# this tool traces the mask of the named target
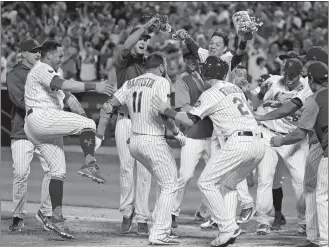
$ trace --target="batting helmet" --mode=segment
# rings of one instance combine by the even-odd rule
[[[226,61],[214,56],[209,56],[206,60],[201,66],[201,72],[202,76],[207,78],[209,79],[213,79],[224,80],[228,72],[229,68],[229,66]]]

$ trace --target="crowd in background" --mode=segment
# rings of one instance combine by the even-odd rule
[[[242,64],[247,68],[250,80],[254,81],[264,74],[280,74],[280,62],[277,57],[283,53],[293,50],[302,55],[310,46],[319,45],[328,51],[328,2],[5,2],[1,1],[1,8],[1,45],[1,82],[5,83],[6,73],[20,60],[19,43],[28,38],[33,38],[42,43],[48,39],[54,39],[63,43],[65,56],[62,68],[65,79],[74,78],[83,81],[90,81],[106,79],[115,84],[116,79],[113,56],[119,46],[123,44],[133,26],[144,22],[143,14],[156,12],[168,15],[169,23],[174,31],[182,28],[186,29],[189,33],[201,47],[207,48],[210,37],[214,31],[226,31],[229,35],[229,50],[235,51],[238,40],[232,21],[232,16],[236,11],[245,10],[263,22],[254,39],[250,43]],[[168,60],[168,73],[174,84],[178,75],[185,70],[182,54],[182,42],[171,40],[171,34],[155,33],[149,42],[147,52],[159,51],[165,53]]]

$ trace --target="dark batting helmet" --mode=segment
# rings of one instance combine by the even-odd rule
[[[229,69],[229,66],[226,61],[214,56],[209,56],[206,60],[201,66],[201,73],[204,78],[210,79],[214,79],[223,80],[225,79]]]

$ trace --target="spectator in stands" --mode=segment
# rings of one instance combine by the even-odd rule
[[[80,77],[81,81],[87,82],[94,81],[97,79],[97,68],[98,54],[97,50],[94,49],[91,42],[86,40],[83,44],[83,38],[80,34],[79,39],[79,47],[80,51],[79,54],[81,67],[80,65]]]
[[[77,79],[77,58],[78,50],[70,44],[72,44],[70,37],[65,37],[62,42],[64,51],[64,57],[63,62],[61,67],[63,71],[63,75],[64,79]]]

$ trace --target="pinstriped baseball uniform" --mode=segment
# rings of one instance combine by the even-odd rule
[[[265,152],[265,147],[261,138],[260,129],[253,115],[247,105],[247,101],[244,94],[239,87],[230,83],[222,81],[217,81],[219,82],[202,94],[190,113],[202,119],[209,116],[213,123],[216,130],[221,132],[227,139],[223,147],[212,155],[198,181],[198,186],[205,197],[213,219],[218,224],[220,233],[235,231],[238,227],[235,221],[237,202],[237,197],[236,186],[246,178],[251,171],[255,169],[263,157]],[[220,192],[218,189],[219,184]]]
[[[40,61],[39,60],[31,70],[27,78],[25,88],[25,101],[27,113],[25,121],[24,129],[27,136],[40,152],[42,156],[48,164],[50,171],[50,175],[57,178],[64,179],[66,175],[66,165],[63,147],[63,136],[78,134],[85,128],[96,130],[96,126],[93,120],[87,118],[73,113],[63,111],[64,102],[63,101],[65,97],[63,90],[52,90],[50,87],[50,83],[54,76],[59,74],[54,71],[52,67]],[[28,111],[32,108],[32,113]]]
[[[120,211],[124,217],[129,218],[135,208],[135,218],[140,223],[146,222],[150,214],[148,206],[149,193],[151,184],[151,175],[146,168],[131,156],[126,140],[130,138],[131,134],[131,120],[128,116],[128,108],[124,104],[118,111],[118,116],[115,128],[115,135],[116,145],[120,162]],[[115,56],[115,62],[117,81],[117,88],[120,88],[125,82],[145,73],[144,63],[140,59],[136,59],[131,53],[125,58],[122,57],[122,51],[120,48]],[[134,169],[136,163],[136,186],[134,180]],[[135,193],[135,188],[136,190],[136,196]]]
[[[258,183],[256,204],[259,215],[257,221],[261,224],[269,225],[269,218],[267,214],[271,209],[273,201],[271,190],[273,185],[274,190],[280,187],[283,185],[279,182],[283,175],[283,171],[282,167],[286,165],[292,177],[292,183],[297,199],[297,207],[298,217],[300,221],[303,221],[305,216],[305,199],[303,195],[303,185],[306,159],[309,151],[308,140],[306,139],[298,143],[281,147],[271,147],[269,144],[272,137],[278,134],[286,134],[296,128],[299,119],[288,116],[286,118],[261,122],[261,127],[265,142],[267,146],[267,150],[264,158],[258,168]],[[304,103],[306,98],[313,94],[312,93],[307,82],[303,79],[300,80],[300,85],[291,91],[281,82],[282,76],[272,75],[265,83],[271,83],[269,91],[265,94],[264,101],[274,100],[283,103],[287,102],[294,98],[299,98],[302,103]],[[268,107],[260,107],[257,111],[267,113],[274,110],[276,108]],[[274,177],[275,181],[273,182]]]
[[[132,156],[143,164],[148,170],[153,172],[161,189],[160,195],[157,199],[154,215],[154,223],[150,231],[149,239],[162,239],[169,234],[171,225],[171,212],[173,203],[177,189],[177,170],[174,157],[171,149],[164,138],[165,131],[165,127],[162,119],[158,112],[151,107],[151,100],[156,94],[167,103],[170,92],[170,82],[164,78],[151,73],[145,73],[145,74],[128,81],[117,91],[114,95],[122,105],[126,104],[128,108],[132,123],[132,135],[129,142],[129,149]]]

